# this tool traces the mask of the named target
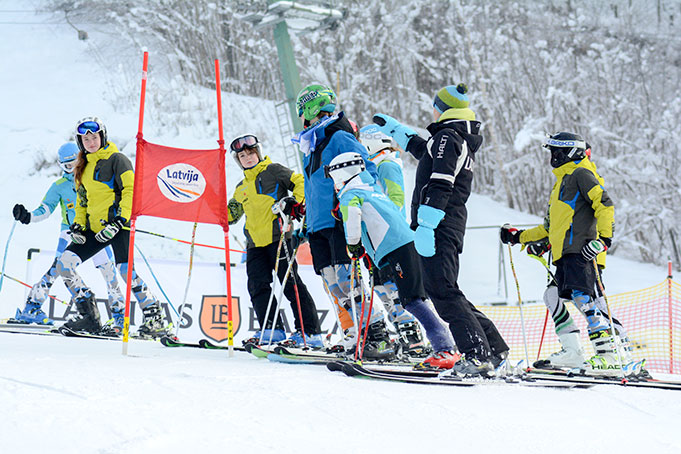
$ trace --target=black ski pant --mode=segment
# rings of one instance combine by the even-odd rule
[[[458,286],[459,258],[461,251],[462,237],[461,233],[450,227],[442,224],[435,231],[435,238],[436,254],[431,257],[421,257],[425,290],[441,318],[448,323],[455,342],[460,352],[469,356],[473,356],[481,360],[486,360],[490,357],[510,349],[503,339],[494,324],[468,300]]]
[[[266,314],[268,302],[272,291],[272,273],[275,267],[278,241],[263,247],[254,247],[247,249],[246,263],[248,282],[248,289],[252,304],[261,327],[268,329],[272,328],[277,302],[276,297],[272,298],[269,314]],[[321,333],[320,324],[315,304],[307,288],[300,278],[297,272],[297,263],[294,262],[291,272],[284,287],[284,294],[291,304],[294,316],[296,329],[300,331],[300,324],[295,287],[297,283],[305,335]],[[284,279],[288,265],[283,245],[282,245],[277,273],[280,283]],[[283,329],[283,322],[278,315],[275,329]],[[290,240],[286,240],[286,245],[290,255],[292,251]]]

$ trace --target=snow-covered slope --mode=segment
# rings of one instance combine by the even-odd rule
[[[490,388],[456,389],[354,380],[329,373],[322,367],[281,365],[239,354],[231,360],[221,351],[173,350],[152,342],[132,342],[129,357],[122,357],[119,343],[0,333],[0,451],[5,452],[215,452],[229,450],[240,452],[417,452],[465,449],[480,452],[572,452],[589,449],[623,452],[680,452],[681,444],[673,429],[681,414],[677,393],[604,387],[589,390],[559,391],[532,389]],[[129,88],[92,55],[106,50],[104,40],[82,43],[67,25],[15,25],[0,27],[0,53],[4,65],[0,75],[0,155],[0,247],[4,247],[13,225],[11,209],[16,202],[34,209],[58,172],[55,164],[36,173],[34,161],[42,157],[52,162],[57,148],[69,138],[76,119],[95,114],[107,122],[111,139],[132,157],[137,121],[135,106],[113,105],[107,95],[113,83],[119,90],[138,91],[138,82]],[[462,261],[461,285],[474,302],[500,301],[506,297],[497,288],[498,243],[495,228],[469,231]],[[224,93],[226,136],[252,130],[264,136],[276,161],[278,153],[272,103]],[[57,213],[44,223],[16,226],[8,251],[6,272],[22,278],[27,248],[55,249],[59,221]],[[215,147],[216,125],[203,120],[215,115],[213,110],[196,115],[196,124],[172,132],[149,120],[145,126],[145,138],[163,144],[200,148]],[[656,283],[665,278],[665,270],[611,257],[605,283],[612,292],[632,290]],[[540,219],[504,208],[486,198],[471,197],[469,226],[497,226],[504,222],[531,224]],[[539,300],[545,277],[537,264],[514,251],[524,299]],[[149,257],[186,259],[189,248],[166,240],[139,236],[139,244]],[[24,288],[5,279],[0,294],[0,319],[11,315],[24,299]],[[191,225],[155,219],[141,219],[137,227],[189,240]],[[217,227],[200,226],[196,241],[219,245],[223,234]],[[187,105],[212,106],[214,93],[199,89]],[[233,187],[240,177],[235,164],[228,160],[228,187]],[[196,252],[203,261],[222,260],[221,254],[204,249]],[[46,16],[23,14],[27,22],[46,22]],[[161,278],[185,280],[185,274]],[[0,2],[1,9],[10,9],[11,2]]]

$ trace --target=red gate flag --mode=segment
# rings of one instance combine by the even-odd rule
[[[225,151],[220,149],[206,150],[194,150],[174,148],[150,143],[142,139],[137,150],[132,215],[133,219],[140,215],[146,215],[178,220],[221,225],[226,228],[228,224],[227,211],[225,170]]]

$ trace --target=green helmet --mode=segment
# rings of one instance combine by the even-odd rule
[[[321,111],[332,113],[335,109],[337,100],[335,94],[331,88],[320,84],[313,84],[307,86],[298,93],[296,104],[299,117],[303,115],[305,120],[310,121],[317,117]]]

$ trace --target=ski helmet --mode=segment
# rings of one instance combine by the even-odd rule
[[[258,157],[258,161],[262,161],[262,147],[257,137],[253,134],[244,134],[233,139],[230,145],[231,155],[242,170],[246,170],[241,163],[238,156],[238,153],[246,149],[255,151]]]
[[[349,180],[350,180],[366,169],[365,166],[364,160],[361,155],[355,152],[346,152],[337,156],[330,162],[328,166],[324,166],[324,173],[327,178],[332,178],[334,182],[334,186],[338,192]]]
[[[551,163],[552,167],[557,168],[568,162],[580,160],[586,156],[586,143],[582,137],[576,134],[568,132],[560,132],[550,136],[542,146],[551,152]]]
[[[309,122],[316,118],[322,112],[333,113],[336,107],[337,99],[335,94],[331,88],[320,84],[313,84],[307,86],[300,91],[297,97],[296,105],[298,112],[298,116],[303,118]]]
[[[84,152],[87,152],[83,146],[81,136],[91,133],[99,133],[102,147],[106,145],[107,141],[107,131],[105,125],[96,117],[86,117],[77,122],[76,128],[76,142],[79,149]]]
[[[373,161],[384,151],[383,156],[393,150],[394,146],[392,138],[381,132],[376,124],[371,124],[360,129],[360,142],[368,150],[369,158]]]
[[[72,173],[75,168],[78,155],[79,152],[78,147],[75,143],[71,142],[67,142],[61,146],[58,150],[57,154],[58,162],[60,166],[65,173]]]

